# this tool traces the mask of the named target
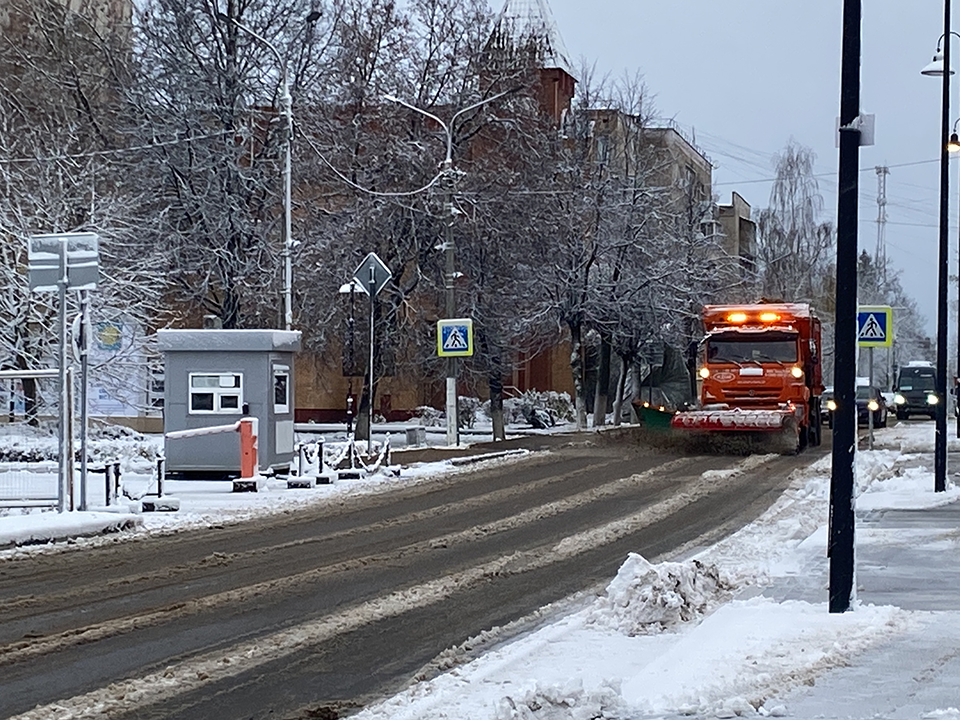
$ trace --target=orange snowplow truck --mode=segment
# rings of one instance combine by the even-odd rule
[[[674,414],[670,424],[676,429],[714,433],[735,432],[776,436],[781,449],[792,452],[821,444],[820,397],[823,391],[821,367],[821,324],[807,304],[785,303],[704,306],[703,321],[706,334],[699,347],[699,409]]]

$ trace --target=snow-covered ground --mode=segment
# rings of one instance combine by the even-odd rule
[[[960,581],[960,504],[953,506],[960,493],[950,478],[946,493],[933,493],[933,422],[911,422],[876,431],[876,449],[857,453],[857,546],[860,599],[851,613],[828,613],[826,547],[830,460],[829,456],[794,474],[790,488],[763,517],[726,540],[688,555],[654,562],[632,554],[601,595],[570,602],[571,612],[531,633],[500,643],[473,661],[467,647],[452,649],[440,662],[448,670],[360,713],[356,720],[416,719],[573,720],[628,718],[774,716],[844,718],[960,718]],[[258,494],[233,494],[227,488],[171,483],[168,491],[181,499],[180,512],[134,515],[132,535],[240,519],[304,503],[327,502],[343,493],[382,491],[397,482],[423,482],[450,467],[440,464],[409,469],[399,478],[383,477],[292,491],[273,486]],[[0,517],[0,543],[12,527],[37,527],[55,512]],[[886,511],[917,509],[908,526],[887,526],[881,521]],[[930,574],[946,580],[942,593],[922,592]],[[950,469],[960,466],[956,440],[951,443]],[[44,552],[45,545],[3,551],[7,553]]]

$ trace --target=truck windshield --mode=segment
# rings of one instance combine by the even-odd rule
[[[749,339],[716,337],[709,340],[707,344],[707,362],[731,362],[740,364],[747,362],[767,363],[771,362],[780,363],[793,363],[797,361],[797,341],[792,339],[775,340],[758,338],[754,340]]]
[[[910,390],[935,390],[935,372],[933,368],[903,368],[900,372],[897,389],[905,391]]]

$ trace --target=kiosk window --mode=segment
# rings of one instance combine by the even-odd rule
[[[190,414],[208,413],[239,414],[242,402],[242,375],[238,373],[216,374],[190,374]]]
[[[285,366],[275,366],[273,370],[274,390],[274,413],[279,414],[284,414],[290,412],[289,391],[289,368]]]

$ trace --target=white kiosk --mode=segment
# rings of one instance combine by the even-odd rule
[[[294,357],[300,346],[300,331],[193,329],[191,330],[158,330],[158,345],[164,356],[165,373],[164,396],[164,433],[231,424],[246,416],[258,418],[258,461],[261,472],[286,474],[294,458]],[[228,479],[240,476],[240,449],[238,433],[229,432],[165,440],[166,476],[187,479]]]

